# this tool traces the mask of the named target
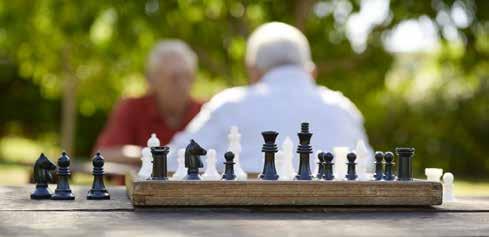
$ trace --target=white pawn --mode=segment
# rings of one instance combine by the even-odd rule
[[[213,149],[209,149],[207,152],[207,158],[206,169],[202,177],[203,180],[219,180],[221,179],[221,175],[218,172],[216,168],[216,161],[217,163],[216,155],[216,151]]]
[[[455,201],[454,192],[453,193],[454,185],[453,186],[454,179],[454,175],[452,174],[453,173],[447,172],[443,175],[443,202],[451,202]]]
[[[358,179],[361,181],[366,181],[371,179],[371,175],[368,174],[368,168],[369,154],[366,146],[363,140],[359,140],[357,143],[356,148],[355,150],[357,155],[357,160],[356,158],[357,165],[356,170],[357,168]]]
[[[296,172],[293,165],[294,151],[294,145],[291,138],[287,136],[282,144],[282,154],[284,170],[285,176],[283,180],[292,180],[296,177]]]
[[[348,162],[346,157],[349,152],[349,148],[347,147],[334,147],[333,149],[334,157],[334,161],[333,159],[334,165],[334,171],[335,179],[338,180],[344,180],[347,172],[347,165],[346,163]]]
[[[155,133],[152,133],[148,141],[147,142],[147,147],[159,147],[160,145],[160,141],[156,135]]]
[[[181,180],[187,175],[187,171],[185,167],[185,149],[179,149],[177,153],[177,168],[175,172],[172,176],[172,180]]]
[[[235,157],[234,158],[235,165],[234,163],[234,170],[237,177],[237,180],[247,180],[247,173],[241,168],[240,163],[241,143],[240,144],[241,139],[241,135],[239,132],[239,128],[236,126],[231,126],[230,131],[228,135],[229,146],[228,150],[234,153]]]
[[[152,173],[152,163],[153,159],[150,148],[146,147],[142,149],[142,156],[141,161],[142,159],[142,164],[140,169],[138,173],[138,176],[143,179],[149,179]]]
[[[439,182],[440,182],[440,178],[442,177],[443,173],[443,169],[435,168],[425,168],[425,174],[426,176],[428,181]]]

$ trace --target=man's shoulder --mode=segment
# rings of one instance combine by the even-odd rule
[[[350,99],[343,95],[343,93],[339,91],[335,91],[323,86],[318,86],[318,90],[320,95],[323,102],[330,106],[335,107],[344,111],[351,115],[356,119],[363,122],[363,117],[361,113],[355,105]]]

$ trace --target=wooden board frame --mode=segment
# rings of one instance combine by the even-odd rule
[[[140,207],[149,206],[272,206],[346,206],[350,205],[357,206],[429,206],[442,204],[442,186],[440,182],[433,182],[422,180],[404,181],[273,181],[250,180],[246,181],[169,181],[143,180],[138,178],[131,172],[126,178],[128,194],[134,206]]]

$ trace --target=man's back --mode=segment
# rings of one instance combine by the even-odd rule
[[[201,112],[189,125],[185,131],[175,137],[173,144],[177,148],[181,148],[193,138],[204,147],[216,149],[219,161],[223,161],[223,154],[228,150],[228,142],[227,135],[231,126],[238,126],[241,134],[242,151],[240,155],[241,168],[249,172],[260,172],[263,165],[263,156],[261,149],[263,142],[261,131],[273,130],[279,132],[277,142],[279,146],[288,135],[297,146],[297,133],[300,129],[300,122],[309,122],[313,136],[310,142],[314,150],[326,150],[331,151],[334,146],[345,146],[353,148],[358,140],[368,141],[363,128],[361,115],[352,103],[340,93],[332,91],[324,87],[317,87],[308,73],[296,66],[283,66],[272,70],[265,75],[260,82],[248,87],[240,87],[228,89],[216,95],[208,104],[204,105]],[[170,169],[175,169],[175,164],[170,164]]]

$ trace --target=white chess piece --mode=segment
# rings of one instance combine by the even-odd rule
[[[313,168],[313,170],[312,168],[313,172],[312,174],[315,178],[316,177],[319,171],[319,160],[318,155],[323,151],[321,150],[317,150],[315,153],[315,154],[312,158],[310,163]]]
[[[368,172],[368,168],[369,154],[366,146],[363,140],[359,140],[357,143],[355,150],[357,155],[357,160],[356,158],[357,165],[356,170],[357,168],[358,179],[361,181],[366,181],[371,179],[371,175]]]
[[[334,147],[333,149],[334,157],[334,161],[333,159],[334,165],[334,171],[335,179],[338,180],[344,180],[347,172],[347,167],[346,163],[348,162],[346,157],[349,152],[349,148],[347,147]]]
[[[428,181],[440,182],[440,178],[442,177],[443,173],[443,169],[435,168],[425,168],[425,174],[427,178]]]
[[[275,164],[277,173],[279,177],[279,180],[289,180],[287,179],[286,166],[284,160],[284,152],[281,150],[279,150],[275,155]]]
[[[185,166],[185,149],[179,149],[177,152],[177,168],[175,172],[172,176],[172,180],[182,180],[187,174],[187,172]]]
[[[220,174],[218,172],[216,168],[216,161],[217,163],[216,156],[216,151],[213,149],[209,149],[207,152],[207,156],[206,169],[202,177],[203,180],[219,180],[222,178]]]
[[[142,164],[138,173],[138,177],[146,179],[150,177],[152,172],[152,164],[153,158],[151,152],[151,147],[156,147],[160,146],[160,141],[157,137],[155,133],[152,133],[150,137],[147,142],[147,147],[143,148],[142,151],[142,158],[141,156]]]
[[[228,135],[229,146],[228,150],[234,153],[235,157],[234,158],[235,165],[234,166],[234,170],[237,177],[237,180],[247,180],[247,174],[242,168],[240,165],[240,156],[241,150],[242,148],[240,143],[241,139],[241,135],[239,132],[239,128],[236,126],[232,126]]]
[[[292,180],[295,178],[296,174],[293,163],[294,153],[294,145],[291,138],[287,136],[282,144],[282,151],[284,170],[285,176],[283,180]]]
[[[454,181],[454,176],[452,173],[448,172],[446,172],[443,176],[443,202],[451,202],[455,201],[454,190],[453,191],[454,187],[453,183]]]
[[[143,179],[147,179],[151,177],[152,169],[152,163],[153,159],[150,148],[148,147],[146,147],[142,149],[142,156],[141,161],[142,159],[142,164],[140,169],[138,173],[138,176]]]

